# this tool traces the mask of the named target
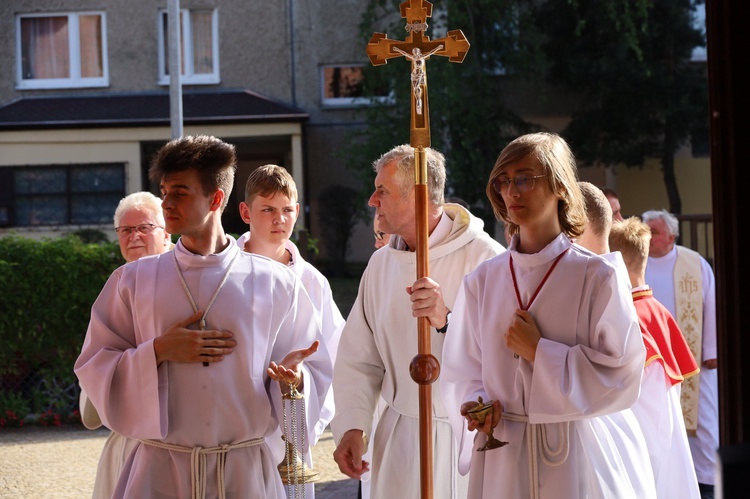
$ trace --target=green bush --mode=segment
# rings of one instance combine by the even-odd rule
[[[79,237],[72,235],[51,239],[36,240],[12,235],[0,239],[0,345],[0,400],[9,400],[12,393],[22,393],[26,398],[29,409],[40,412],[69,405],[61,398],[67,390],[67,399],[71,399],[70,386],[77,386],[73,365],[81,349],[90,317],[91,306],[113,270],[124,263],[117,244],[113,242],[95,244],[83,242]]]
[[[29,404],[20,393],[5,392],[0,392],[0,427],[19,427],[24,425],[24,416],[29,413]]]

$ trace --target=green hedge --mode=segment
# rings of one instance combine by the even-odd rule
[[[0,238],[0,367],[0,415],[9,410],[26,410],[38,414],[57,409],[64,414],[66,408],[71,409],[70,399],[77,393],[77,381],[73,371],[73,366],[82,346],[90,316],[91,306],[113,270],[124,263],[117,244],[113,242],[95,244],[85,243],[76,235],[39,240],[11,235]]]

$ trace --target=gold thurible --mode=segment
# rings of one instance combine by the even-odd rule
[[[283,414],[283,428],[281,437],[285,445],[285,456],[283,460],[277,467],[284,485],[288,487],[287,497],[300,498],[305,499],[305,484],[319,481],[320,473],[308,467],[305,461],[305,444],[307,437],[305,418],[304,397],[295,384],[289,384],[289,393],[282,394]]]

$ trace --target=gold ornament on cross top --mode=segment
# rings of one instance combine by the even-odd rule
[[[414,148],[415,178],[416,260],[417,279],[429,276],[427,163],[426,148],[430,147],[429,103],[428,99],[426,62],[432,55],[448,57],[450,62],[460,63],[464,60],[470,45],[461,30],[448,31],[446,36],[432,41],[425,33],[428,27],[426,20],[432,16],[432,4],[424,0],[409,0],[400,4],[400,14],[407,22],[405,28],[408,34],[404,41],[391,40],[384,34],[375,32],[365,49],[372,65],[384,65],[391,58],[404,57],[411,61],[411,102],[410,145]],[[430,351],[430,323],[426,317],[419,317],[417,321],[418,333],[418,353],[413,359],[409,367],[411,377],[419,386],[420,482],[422,499],[431,499],[433,495],[432,414],[431,384],[438,380],[440,364]]]

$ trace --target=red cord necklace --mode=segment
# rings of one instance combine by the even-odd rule
[[[531,306],[546,281],[560,260],[568,250],[567,248],[557,256],[550,268],[545,275],[526,306],[523,305],[521,299],[515,276],[512,254],[509,259],[509,265],[513,284],[519,308],[522,310],[528,310]]]

